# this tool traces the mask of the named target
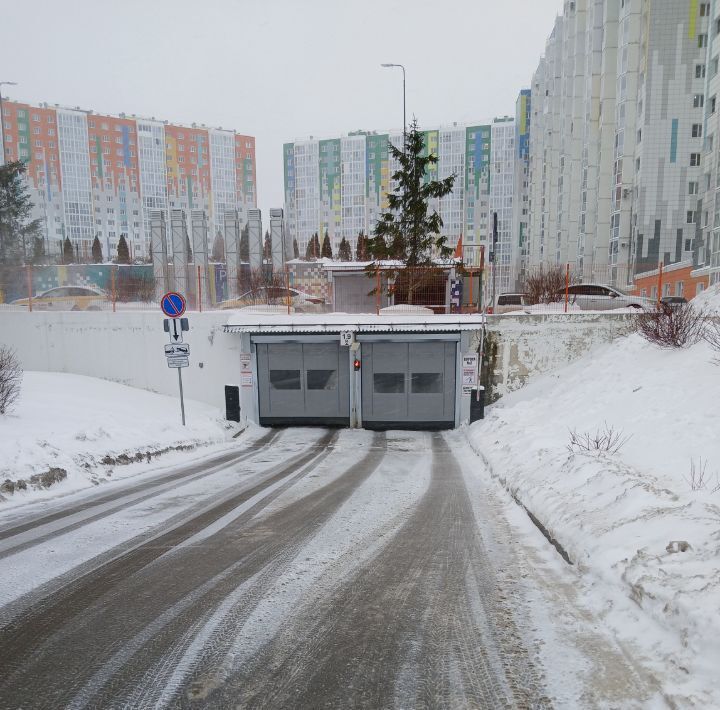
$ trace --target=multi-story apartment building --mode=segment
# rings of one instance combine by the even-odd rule
[[[344,236],[355,247],[358,233],[371,234],[381,214],[388,208],[387,194],[396,188],[391,178],[398,166],[388,148],[390,143],[397,147],[402,145],[402,132],[379,133],[362,131],[339,138],[302,140],[284,144],[285,211],[288,232],[297,242],[302,254],[315,231],[322,235],[327,231],[335,252]],[[465,263],[479,264],[481,245],[487,250],[492,212],[497,210],[499,222],[498,268],[503,270],[506,282],[514,276],[519,255],[518,240],[514,238],[513,215],[513,199],[515,180],[515,120],[505,117],[488,124],[454,125],[424,131],[425,150],[437,156],[438,160],[427,173],[426,179],[442,179],[452,174],[457,175],[452,193],[430,205],[443,219],[443,232],[449,246],[455,246],[462,237]]]
[[[149,210],[185,209],[189,217],[191,209],[205,209],[214,234],[221,230],[224,210],[235,209],[247,220],[247,210],[256,206],[255,138],[232,131],[193,125],[188,127],[126,115],[113,116],[43,104],[38,106],[5,100],[2,104],[2,140],[4,161],[19,160],[26,163],[28,184],[35,207],[34,217],[41,219],[46,253],[59,254],[62,240],[67,236],[81,256],[89,256],[95,235],[99,238],[106,258],[114,256],[121,235],[125,235],[132,255],[137,258],[148,257],[150,243]]]
[[[531,91],[527,89],[522,89],[516,102],[515,131],[514,189],[513,193],[512,234],[516,242],[516,247],[519,253],[517,280],[521,283],[526,273],[528,266],[528,242],[527,238],[529,222],[529,132],[531,117]]]
[[[701,215],[697,205],[701,188],[704,113],[715,110],[706,88],[710,4],[688,0],[565,0],[563,15],[557,18],[531,87],[529,263],[570,264],[587,279],[602,278],[621,285],[630,282],[632,275],[664,264],[683,262],[695,253]]]

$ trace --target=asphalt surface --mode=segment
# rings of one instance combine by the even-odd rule
[[[364,444],[349,450],[341,445],[344,432],[328,431],[283,462],[263,467],[262,452],[283,446],[283,438],[272,432],[252,447],[146,481],[115,496],[110,493],[0,528],[0,570],[52,538],[57,546],[70,529],[101,524],[106,517],[128,511],[148,497],[202,478],[210,486],[218,470],[256,466],[255,473],[232,488],[221,488],[213,499],[183,509],[151,533],[121,544],[0,610],[0,708],[210,707],[215,708],[513,708],[548,707],[540,677],[484,544],[460,465],[442,434],[405,433],[405,446],[398,451],[393,433],[365,434]],[[379,526],[368,507],[365,531],[336,525],[340,514],[366,515],[354,501],[373,494],[375,485],[391,515]],[[282,607],[273,595],[288,584],[288,571],[305,559],[317,582],[296,592],[293,603]],[[304,558],[311,544],[315,552],[328,529],[346,551],[341,560]],[[425,466],[428,484],[414,497],[402,489]],[[263,623],[259,609],[274,609]]]

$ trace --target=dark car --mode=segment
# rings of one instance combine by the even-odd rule
[[[683,305],[688,303],[687,299],[681,296],[666,296],[660,299],[661,304],[670,308],[677,308]]]

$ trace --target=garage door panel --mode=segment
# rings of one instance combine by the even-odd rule
[[[294,418],[298,424],[317,423],[349,423],[349,367],[347,351],[340,352],[339,342],[326,343],[261,343],[256,345],[258,360],[258,385],[261,423],[275,423],[292,424]]]

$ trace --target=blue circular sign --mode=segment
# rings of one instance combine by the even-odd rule
[[[186,308],[186,300],[181,294],[174,292],[169,292],[162,296],[160,304],[163,312],[167,317],[176,318],[182,316]]]

